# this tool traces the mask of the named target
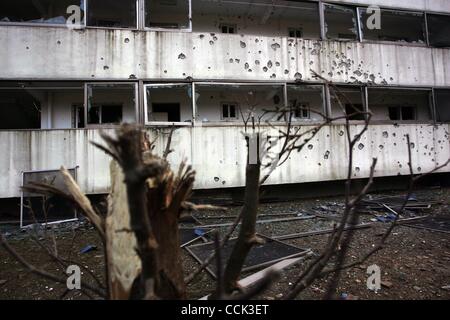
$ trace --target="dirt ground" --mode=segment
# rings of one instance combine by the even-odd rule
[[[450,299],[450,233],[438,232],[404,226],[399,226],[394,229],[386,247],[360,266],[344,271],[336,293],[337,297],[352,299]],[[0,247],[0,299],[84,299],[89,298],[78,292],[65,293],[65,286],[38,277],[30,273]],[[80,225],[74,224],[53,229],[59,254],[85,268],[83,274],[83,281],[95,284],[88,270],[104,282],[103,268],[104,260],[101,243],[94,229],[85,223]],[[56,263],[24,232],[19,231],[16,227],[1,226],[0,231],[7,235],[7,240],[28,262],[50,272],[63,276],[65,269]],[[318,212],[331,216],[338,216],[343,206],[343,197],[326,198],[267,204],[261,205],[260,214],[269,214],[294,213],[303,215]],[[282,235],[315,230],[327,229],[333,226],[333,219],[315,218],[315,219],[257,224],[258,233],[268,236]],[[347,261],[353,261],[367,252],[379,240],[389,224],[381,222],[373,222],[374,215],[369,213],[361,216],[361,222],[372,222],[372,228],[356,230]],[[259,298],[268,299],[280,299],[312,259],[309,259],[283,270],[280,278]],[[427,189],[416,192],[418,198],[437,202],[431,209],[415,214],[420,215],[426,214],[450,217],[450,189]],[[214,280],[207,272],[203,272],[188,286],[189,298],[196,299],[202,297],[214,288]],[[319,253],[328,239],[328,235],[318,235],[284,241],[297,247],[312,249],[315,254]],[[374,263],[381,268],[382,289],[376,293],[368,290],[366,284],[367,279],[366,268]],[[320,279],[298,296],[298,299],[322,299],[329,279]],[[195,216],[204,224],[231,222],[233,219],[223,219],[210,218],[225,213],[212,211],[199,213]],[[187,275],[200,265],[183,249],[184,269]],[[79,251],[90,244],[98,248],[85,254]],[[230,207],[226,215],[236,215],[240,207]],[[42,234],[38,241],[52,245]],[[226,232],[227,228],[222,228],[222,233]],[[402,194],[397,191],[389,194]]]

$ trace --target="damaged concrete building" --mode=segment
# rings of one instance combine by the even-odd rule
[[[89,143],[100,140],[99,130],[112,131],[121,122],[136,123],[146,126],[151,136],[164,132],[173,124],[177,127],[173,137],[170,161],[176,164],[186,157],[197,171],[195,187],[201,189],[241,187],[245,182],[246,149],[240,112],[251,107],[262,112],[263,108],[288,106],[293,101],[300,101],[304,109],[295,114],[294,125],[308,128],[323,120],[313,109],[332,117],[342,113],[327,84],[310,74],[312,70],[339,85],[353,104],[373,113],[373,122],[355,151],[355,178],[368,178],[371,158],[378,157],[377,178],[408,174],[405,134],[410,134],[414,168],[417,173],[429,171],[450,158],[449,130],[450,112],[450,0],[313,0],[309,1],[245,0],[2,0],[0,4],[0,137],[0,198],[19,198],[23,172],[58,169],[61,165],[71,168],[78,167],[77,179],[84,192],[91,194],[107,193],[110,184],[108,156]],[[295,154],[268,179],[269,185],[341,180],[346,178],[347,154],[343,123],[335,123],[325,127],[304,151]],[[381,29],[370,29],[367,24],[373,4],[381,7]],[[351,118],[351,127],[363,126],[363,118]],[[78,14],[81,18],[79,25],[71,26],[68,21]],[[165,142],[163,137],[156,146],[162,150]]]

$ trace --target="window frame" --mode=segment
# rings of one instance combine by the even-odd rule
[[[147,126],[192,126],[195,122],[195,84],[186,82],[176,82],[172,83],[147,83],[143,85],[144,104],[143,109],[144,115],[144,125]],[[191,122],[186,122],[182,121],[178,122],[162,121],[149,121],[148,116],[148,96],[147,94],[148,88],[155,88],[162,87],[160,88],[168,87],[172,86],[187,87],[187,88],[191,87],[192,94],[191,99]]]
[[[409,46],[429,47],[429,40],[428,42],[429,34],[427,24],[427,20],[426,16],[427,12],[423,11],[404,10],[387,8],[380,8],[381,14],[383,11],[394,12],[401,12],[409,14],[418,14],[422,15],[423,22],[422,29],[423,33],[424,41],[423,43],[417,42],[404,42],[396,40],[392,41],[385,40],[381,40],[365,39],[364,37],[362,15],[361,9],[367,10],[370,7],[362,6],[357,6],[357,16],[358,26],[359,42],[364,43],[390,44],[395,44]]]
[[[239,103],[231,101],[222,101],[220,102],[221,110],[221,117],[220,117],[222,121],[230,121],[239,120],[239,113],[240,107]],[[228,114],[230,114],[230,107],[231,105],[235,106],[235,117],[229,117],[231,116],[225,117],[223,115],[223,109],[226,104],[228,107]]]
[[[121,82],[115,81],[111,82],[107,82],[101,81],[103,82],[84,82],[84,115],[85,129],[105,128],[110,127],[117,127],[122,124],[88,124],[88,109],[89,101],[88,88],[89,86],[114,85],[133,85],[134,89],[134,99],[135,103],[134,107],[135,113],[135,124],[139,123],[139,102],[138,86],[136,82]]]
[[[0,26],[17,26],[34,27],[32,26],[39,27],[49,27],[64,28],[68,28],[67,23],[63,24],[47,23],[41,23],[19,22],[10,22],[0,21]],[[87,9],[88,5],[87,5],[89,0],[84,0],[84,10],[82,10],[83,14],[83,16],[82,23],[78,26],[73,27],[73,28],[78,30],[86,28],[87,24]]]
[[[152,1],[150,0],[135,0],[138,1],[143,5],[140,8],[140,22],[141,20],[140,29],[141,29],[145,31],[155,31],[176,32],[188,32],[186,33],[192,32],[192,0],[185,0],[188,1],[188,10],[189,10],[188,14],[189,26],[186,28],[174,28],[152,27],[147,27],[146,24],[146,5],[147,1]]]

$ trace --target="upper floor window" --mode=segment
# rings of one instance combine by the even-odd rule
[[[68,19],[72,17],[76,10],[80,21],[77,21],[78,24],[83,24],[83,18],[85,5],[83,0],[44,0],[40,1],[30,0],[0,0],[0,22],[5,23],[43,24],[48,25],[65,25]]]
[[[450,89],[435,89],[436,112],[436,120],[439,122],[450,122]]]
[[[288,31],[289,37],[294,38],[302,38],[303,36],[303,32],[301,28],[289,28]]]
[[[236,25],[232,24],[222,24],[219,26],[221,33],[230,34],[235,34],[237,31]]]
[[[353,40],[358,40],[357,21],[356,10],[352,7],[339,5],[324,4],[325,32],[326,38],[330,39]]]
[[[145,0],[145,27],[148,28],[177,29],[191,29],[191,9],[190,0]]]
[[[412,43],[426,43],[425,34],[425,26],[424,15],[421,13],[417,13],[389,10],[381,10],[380,22],[380,26],[371,25],[369,19],[372,13],[368,14],[366,8],[359,8],[360,17],[362,32],[362,38],[367,40],[384,41],[400,41]]]
[[[237,103],[231,102],[229,103],[222,103],[222,119],[225,120],[231,120],[238,119],[238,110]]]
[[[438,47],[450,47],[450,15],[443,15],[427,14],[427,20],[429,35],[429,41],[430,45]]]
[[[87,17],[88,15],[87,24],[89,26],[117,28],[137,28],[137,0],[123,0],[119,1],[103,0],[88,0]]]

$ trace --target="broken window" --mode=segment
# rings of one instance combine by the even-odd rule
[[[235,34],[236,32],[236,25],[228,24],[221,24],[219,28],[221,31],[221,33],[230,34]]]
[[[381,10],[381,23],[380,28],[369,29],[370,24],[368,24],[368,20],[372,15],[374,13],[367,13],[367,9],[363,8],[359,8],[360,16],[361,20],[362,36],[364,40],[387,41],[400,41],[412,43],[425,43],[425,29],[424,14],[418,13],[389,10]]]
[[[123,122],[130,123],[136,122],[136,88],[134,84],[122,83],[110,83],[106,84],[86,84],[87,90],[87,108],[85,116],[89,125],[119,124]]]
[[[436,121],[441,122],[450,122],[450,89],[435,89],[435,93],[436,115]]]
[[[320,39],[320,26],[319,7],[317,3],[297,1],[274,1],[270,0],[250,1],[243,1],[225,0],[219,1],[201,0],[193,1],[193,29],[197,32],[215,32],[222,21],[226,21],[227,24],[232,24],[236,25],[235,33],[239,33],[252,34],[262,36],[281,36],[286,37],[289,29],[301,30],[301,37],[313,39]]]
[[[237,121],[254,116],[256,121],[263,114],[265,110],[274,110],[285,106],[284,99],[284,86],[276,84],[249,84],[201,83],[195,85],[196,118],[200,121],[205,122],[217,122],[223,120],[233,120]],[[224,112],[223,105],[224,101],[238,101],[239,103],[232,104],[235,111],[234,117],[224,117]]]
[[[330,93],[331,111],[332,117],[342,117],[347,116],[351,120],[365,120],[364,109],[364,87],[344,86],[337,86],[338,91],[330,87]]]
[[[150,28],[179,29],[191,29],[191,21],[190,0],[145,0],[145,27]]]
[[[287,85],[287,96],[289,107],[293,108],[294,116],[292,120],[294,121],[299,120],[313,120],[319,121],[323,119],[323,114],[325,113],[324,104],[324,95],[323,93],[324,87],[319,85]]]
[[[65,83],[41,82],[8,82],[0,84],[0,125],[0,129],[59,129],[72,128],[72,122],[71,117],[73,104],[78,104],[83,105],[84,93],[83,84],[69,82]]]
[[[116,28],[137,28],[137,0],[122,0],[118,1],[104,0],[88,0],[87,16],[88,16],[87,22],[88,26]]]
[[[65,25],[68,18],[72,16],[73,12],[72,10],[67,10],[72,6],[79,6],[81,15],[81,23],[83,20],[84,4],[84,0],[42,0],[38,1],[32,0],[2,0],[0,3],[0,23],[28,23],[35,24],[58,25]]]
[[[414,89],[380,88],[368,88],[368,105],[369,109],[372,113],[372,121],[379,121],[386,120],[395,121],[428,121],[432,119],[431,112],[430,96],[431,91],[427,89]]]
[[[192,84],[185,84],[156,84],[146,85],[146,109],[145,114],[146,116],[145,123],[158,123],[162,124],[173,123],[179,123],[192,124]]]
[[[325,31],[326,38],[331,39],[353,40],[357,40],[358,38],[356,10],[352,7],[339,5],[324,4],[324,9]]]
[[[438,47],[450,47],[450,15],[445,15],[427,14],[427,20],[429,36],[429,41],[430,45]]]

